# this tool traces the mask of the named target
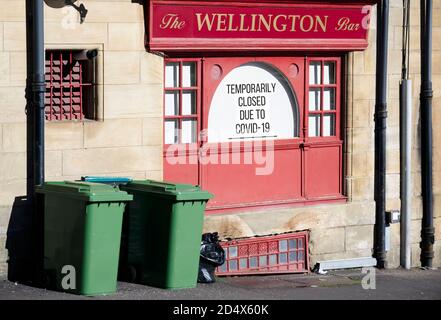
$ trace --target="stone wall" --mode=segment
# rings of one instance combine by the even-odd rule
[[[46,122],[46,180],[65,180],[78,179],[84,175],[114,175],[141,178],[162,179],[162,115],[163,59],[144,50],[144,19],[143,6],[128,0],[115,1],[89,0],[84,3],[89,11],[85,22],[81,25],[76,10],[64,8],[54,9],[45,4],[45,43],[47,48],[73,49],[82,48],[95,48],[99,50],[98,63],[98,96],[101,115],[99,121]],[[0,275],[6,271],[5,238],[13,202],[16,197],[26,195],[26,138],[25,109],[26,51],[25,0],[0,0],[0,96]]]
[[[376,46],[376,10],[374,9],[369,37],[369,46],[366,51],[347,54],[346,65],[347,105],[345,119],[345,186],[349,203],[343,204],[280,210],[270,210],[222,216],[210,216],[206,218],[205,231],[220,231],[221,236],[234,238],[304,230],[310,230],[310,254],[312,267],[316,261],[372,256],[375,218],[374,185],[374,120],[375,98]],[[401,56],[402,0],[392,0],[390,4],[390,18],[388,76],[387,163],[387,200],[386,204],[387,210],[400,209],[399,90],[399,82],[401,78]],[[419,127],[420,123],[419,107],[420,75],[419,1],[411,1],[412,9],[410,72],[413,83],[413,146],[412,155],[413,193],[411,242],[412,266],[420,266],[420,238],[422,213],[421,190],[420,135]],[[439,146],[441,142],[441,62],[441,38],[435,36],[441,33],[441,3],[434,1],[433,24],[433,86],[434,90],[433,111],[434,161],[433,173],[434,183],[434,210],[436,235],[435,256],[434,265],[441,266],[441,195],[441,166]],[[392,269],[400,265],[400,224],[391,225],[391,247],[387,257],[387,266]]]
[[[99,98],[100,121],[64,122],[48,122],[46,126],[46,180],[70,180],[85,175],[125,175],[137,178],[162,179],[162,112],[163,58],[144,52],[144,15],[142,6],[130,0],[89,0],[84,2],[89,11],[85,22],[79,25],[77,13],[64,9],[55,9],[45,6],[45,32],[47,48],[97,48],[99,52]],[[312,266],[318,260],[371,256],[373,243],[373,228],[375,221],[374,184],[374,135],[376,18],[374,13],[369,47],[366,51],[347,54],[346,62],[347,106],[345,114],[345,169],[344,176],[348,203],[207,216],[204,229],[208,231],[219,231],[222,237],[244,237],[310,229],[310,249]],[[25,0],[0,0],[0,140],[0,274],[5,273],[7,255],[5,244],[12,206],[16,197],[26,195],[26,138],[24,93],[26,76]],[[387,151],[387,209],[399,209],[399,103],[398,90],[401,68],[401,42],[402,0],[392,0],[391,7],[389,46],[389,71]],[[414,106],[413,181],[412,266],[419,266],[419,246],[422,214],[419,142],[419,96],[420,86],[419,1],[411,1],[412,11],[411,77],[413,81]],[[441,33],[441,2],[434,1],[433,85],[435,94],[433,102],[434,154],[434,209],[436,233],[435,265],[441,266],[441,135],[441,38],[436,36]],[[392,226],[391,249],[388,254],[388,267],[399,266],[399,224]]]
[[[400,170],[399,165],[399,80],[401,76],[401,63],[402,1],[394,0],[391,3],[391,21],[389,40],[390,51],[389,56],[389,90],[388,99],[390,114],[388,121],[388,137],[387,196],[387,208],[399,208],[399,188],[400,184],[399,175]],[[421,187],[420,120],[420,105],[419,98],[421,81],[420,70],[420,18],[419,1],[411,1],[411,30],[410,77],[413,82],[413,147],[412,151],[413,199],[413,204],[411,234],[411,242],[412,266],[420,266],[420,250],[419,245],[421,228],[422,208]],[[441,195],[440,191],[441,175],[441,162],[439,161],[441,137],[441,114],[440,110],[441,104],[441,68],[440,64],[441,58],[441,38],[437,35],[441,34],[441,5],[440,1],[433,1],[433,51],[432,55],[433,63],[433,88],[434,92],[433,107],[433,137],[434,155],[433,176],[434,210],[436,234],[435,257],[434,262],[435,266],[441,266],[441,244],[439,240],[441,236]],[[392,267],[399,267],[400,251],[400,226],[395,224],[392,228],[392,249],[388,254],[388,259]]]

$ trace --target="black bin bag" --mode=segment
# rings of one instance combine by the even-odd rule
[[[215,269],[225,263],[225,254],[224,249],[220,246],[219,242],[218,233],[216,232],[214,233],[207,233],[202,235],[201,247],[200,252],[200,260],[198,278],[198,283],[211,283],[215,282]]]

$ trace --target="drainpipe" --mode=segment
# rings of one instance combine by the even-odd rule
[[[43,0],[34,0],[33,17],[33,36],[32,34],[33,42],[33,72],[32,83],[34,118],[34,180],[35,185],[40,185],[44,183],[44,130],[45,112],[44,105],[45,83],[45,60],[44,37],[44,4]]]
[[[27,96],[27,177],[27,192],[29,208],[31,215],[33,251],[32,253],[33,267],[33,282],[39,287],[43,282],[44,247],[43,230],[43,217],[41,208],[42,204],[35,192],[35,186],[40,185],[44,183],[44,135],[45,110],[44,106],[45,84],[45,60],[44,37],[44,5],[43,0],[27,0],[26,4],[27,12],[27,57],[28,67],[27,88],[26,92]]]
[[[412,82],[409,78],[409,61],[410,39],[410,0],[403,0],[403,25],[402,64],[402,79],[400,83],[400,187],[401,209],[400,263],[403,268],[407,269],[411,269],[411,250],[410,246],[411,230],[412,185],[411,164],[412,138]]]
[[[26,94],[27,103],[26,104],[27,130],[26,129],[27,136],[27,199],[31,209],[33,203],[35,187],[34,176],[34,156],[33,152],[34,144],[34,131],[33,127],[34,119],[33,92],[32,93],[33,67],[33,54],[32,56],[33,48],[33,0],[26,0],[26,32],[27,64]]]
[[[435,230],[433,223],[433,200],[432,177],[432,100],[433,96],[431,75],[432,65],[432,0],[421,0],[421,93],[420,97],[421,107],[421,159],[422,189],[423,213],[421,236],[422,240],[420,244],[421,250],[421,263],[423,267],[431,268],[434,255],[433,247]]]
[[[386,219],[385,215],[386,187],[386,154],[387,100],[387,70],[388,48],[388,30],[389,4],[389,0],[383,0],[377,6],[377,46],[376,69],[376,89],[375,120],[375,160],[374,197],[376,204],[376,221],[374,231],[374,256],[377,260],[377,268],[384,268],[386,263],[385,236]]]

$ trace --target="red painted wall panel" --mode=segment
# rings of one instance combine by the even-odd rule
[[[195,185],[199,185],[198,176],[198,164],[185,164],[173,165],[169,163],[164,156],[164,162],[163,166],[164,170],[163,178],[165,182],[166,181],[176,183],[183,183]]]
[[[276,150],[274,153],[274,170],[272,174],[268,175],[256,175],[255,170],[262,165],[228,164],[230,165],[214,164],[206,165],[202,167],[202,187],[216,196],[208,203],[208,208],[217,208],[222,207],[251,205],[268,203],[269,204],[273,201],[278,201],[298,199],[302,199],[301,190],[301,152],[299,148],[288,150]],[[242,157],[246,154],[251,152],[243,152]]]
[[[306,196],[309,200],[317,197],[321,198],[329,196],[337,196],[341,194],[341,145],[335,145],[333,146],[322,146],[309,148],[305,153],[306,172],[305,176]]]

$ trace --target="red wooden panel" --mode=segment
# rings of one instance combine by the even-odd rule
[[[198,185],[198,165],[187,165],[171,166],[164,163],[164,171],[163,180],[174,183],[183,183],[187,184]]]
[[[195,185],[199,185],[199,165],[195,154],[189,155],[186,153],[180,156],[178,155],[174,156],[165,152],[163,159],[163,180],[166,181],[176,183],[183,183]],[[181,163],[177,164],[178,161],[181,161]]]
[[[342,150],[341,144],[335,144],[333,145],[326,145],[312,147],[305,151],[306,173],[305,175],[306,195],[307,199],[316,198],[320,198],[330,196],[341,196],[341,148]]]
[[[213,208],[227,206],[242,206],[291,199],[301,199],[301,153],[299,148],[295,150],[278,150],[274,152],[274,172],[270,175],[256,175],[255,172],[257,165],[235,165],[209,164],[203,166],[202,170],[203,188],[207,190],[215,195],[208,204],[207,208]]]

